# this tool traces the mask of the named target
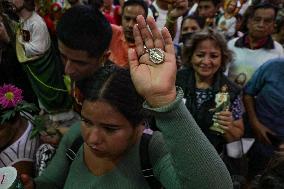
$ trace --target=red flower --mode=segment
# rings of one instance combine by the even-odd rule
[[[4,84],[1,88],[0,86],[0,104],[2,107],[3,108],[11,108],[15,107],[20,103],[22,102],[23,98],[22,94],[22,90],[18,88],[13,85],[9,84],[8,85]]]

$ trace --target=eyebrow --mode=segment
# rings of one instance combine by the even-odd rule
[[[86,62],[81,60],[77,60],[69,58],[64,54],[60,52],[60,56],[63,56],[64,60],[65,58],[73,62],[84,64],[88,63]]]
[[[101,126],[105,127],[105,126],[118,128],[119,127],[123,126],[124,125],[119,125],[108,123],[100,123]],[[81,116],[81,120],[84,121],[91,123],[92,123],[92,121],[84,116],[82,114]]]
[[[82,114],[81,117],[80,117],[82,121],[92,122],[90,121],[92,120],[90,120],[84,116]]]

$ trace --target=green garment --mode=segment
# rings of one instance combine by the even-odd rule
[[[40,102],[48,113],[55,113],[64,111],[72,109],[72,102],[65,85],[63,79],[63,69],[60,61],[56,55],[51,47],[43,56],[37,59],[26,62],[21,64],[23,68],[27,74],[30,82],[35,93]]]
[[[153,166],[155,176],[163,185],[166,189],[178,189],[182,188],[187,189],[229,189],[233,188],[232,182],[228,171],[216,151],[199,128],[182,101],[183,94],[180,90],[175,101],[167,106],[155,109],[151,109],[147,104],[143,106],[151,111],[156,119],[157,125],[161,132],[154,132],[154,133],[149,145],[149,154],[151,162]],[[141,173],[141,168],[139,154],[139,143],[133,146],[125,155],[113,170],[101,176],[96,176],[91,173],[86,166],[83,160],[83,147],[79,148],[78,155],[72,163],[69,171],[68,161],[64,150],[71,145],[75,138],[80,135],[80,126],[78,124],[73,126],[69,132],[64,137],[51,163],[40,177],[36,178],[35,181],[37,188],[44,189],[55,188],[74,189],[149,189],[148,185]]]

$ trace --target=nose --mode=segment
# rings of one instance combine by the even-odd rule
[[[210,56],[206,56],[202,59],[202,63],[207,64],[211,63],[212,60],[211,60]]]
[[[257,26],[260,27],[264,27],[265,25],[265,23],[263,19],[262,19],[258,22]]]
[[[74,69],[73,65],[70,60],[66,59],[68,60],[65,60],[64,64],[65,66],[64,70],[66,75],[72,75],[73,71],[74,73]]]
[[[133,29],[133,28],[136,23],[136,21],[131,19],[127,24],[127,26],[129,29]]]
[[[103,139],[103,133],[101,129],[97,127],[93,127],[91,131],[90,130],[89,139],[88,143],[95,145],[98,145],[102,143]]]

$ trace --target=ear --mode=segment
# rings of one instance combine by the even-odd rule
[[[106,59],[108,59],[110,57],[111,51],[110,50],[106,50],[104,53],[103,57]]]

